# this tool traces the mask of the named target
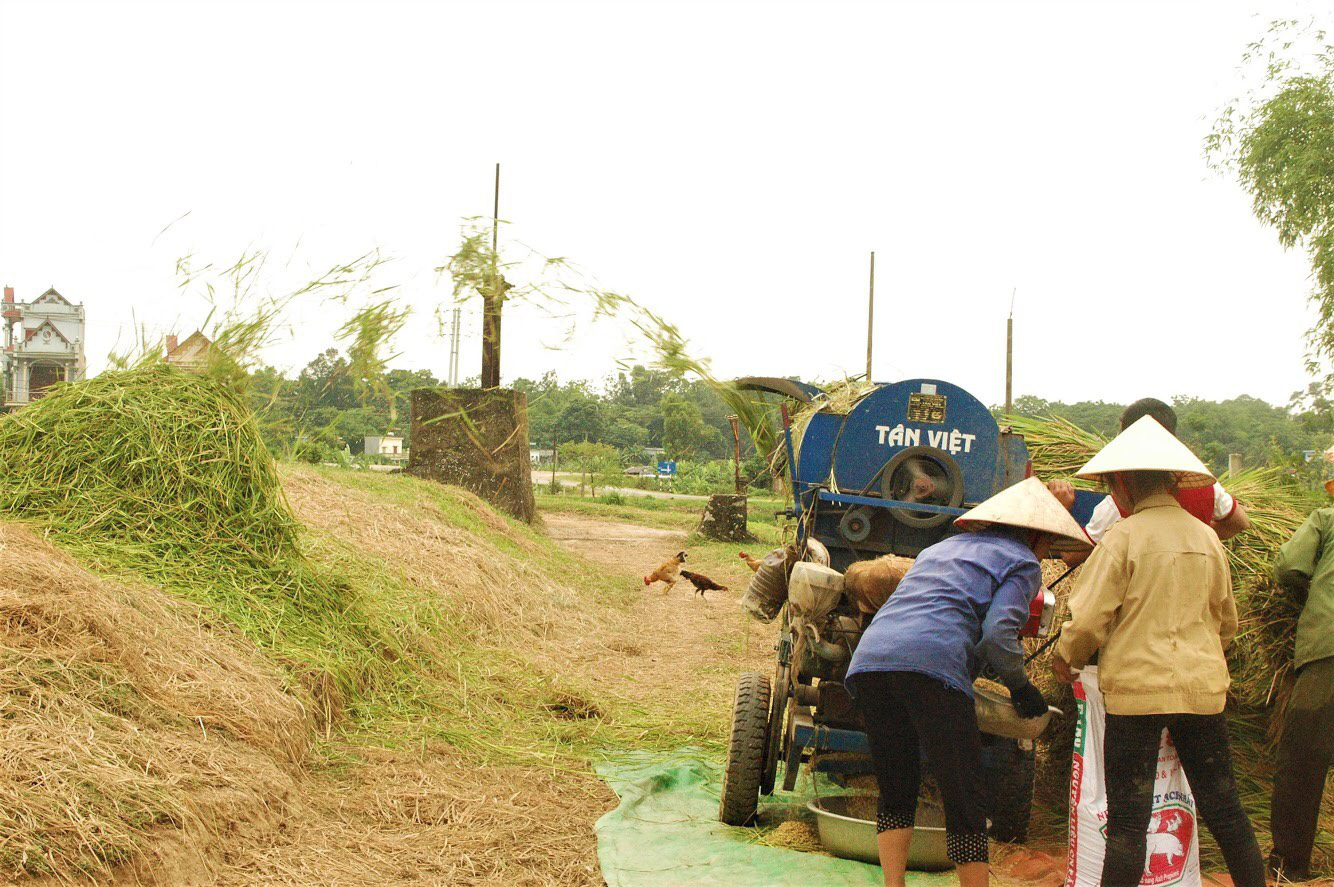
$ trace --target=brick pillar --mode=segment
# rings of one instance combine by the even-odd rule
[[[532,522],[536,512],[531,483],[526,394],[508,389],[471,389],[443,388],[414,390],[411,397],[411,442],[407,473],[468,489],[493,505],[526,522]]]

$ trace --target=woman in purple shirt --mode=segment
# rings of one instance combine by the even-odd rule
[[[981,748],[971,686],[986,662],[1010,690],[1014,706],[1023,718],[1045,714],[1048,704],[1026,676],[1019,638],[1041,579],[1039,562],[1058,541],[1063,546],[1088,546],[1080,526],[1040,481],[1032,477],[995,495],[955,520],[964,531],[924,550],[863,635],[850,663],[846,684],[863,715],[880,793],[877,821],[879,852],[886,886],[903,887],[918,797],[922,753],[941,792],[945,810],[947,851],[964,887],[985,887],[989,877],[986,815],[983,803]]]

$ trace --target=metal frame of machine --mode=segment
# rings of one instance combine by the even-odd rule
[[[844,413],[821,407],[810,415],[798,441],[793,440],[784,404],[784,431],[793,501],[787,513],[798,521],[798,547],[804,554],[808,540],[817,540],[828,553],[829,565],[841,572],[854,562],[891,554],[913,556],[953,532],[952,518],[1032,473],[1023,438],[998,425],[987,408],[964,389],[942,380],[914,379],[875,387]],[[774,677],[747,672],[739,682],[720,809],[721,821],[740,826],[754,819],[760,794],[771,794],[777,786],[778,762],[784,762],[782,789],[792,791],[802,762],[837,753],[838,760],[816,761],[825,772],[867,772],[868,743],[841,679],[865,622],[846,599],[809,638],[795,631],[785,606],[778,640]],[[1033,745],[984,734],[984,761],[991,776],[989,794],[994,837],[1001,840],[1025,839],[1033,779]],[[738,379],[740,387],[771,392],[818,406],[824,394],[814,387],[786,379]],[[1045,634],[1054,615],[1050,591],[1039,596],[1028,634]],[[1083,524],[1100,497],[1081,492],[1074,514]]]

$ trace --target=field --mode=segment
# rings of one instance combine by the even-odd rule
[[[536,524],[514,522],[466,491],[403,475],[272,462],[248,410],[224,388],[177,371],[151,366],[66,387],[0,423],[7,470],[0,478],[0,818],[0,878],[11,881],[260,884],[601,884],[593,824],[618,801],[594,768],[634,755],[688,755],[706,771],[724,759],[734,687],[741,671],[771,671],[775,630],[746,617],[736,603],[750,577],[737,546],[694,537],[703,499],[608,490],[596,499],[538,491]],[[700,596],[684,581],[667,594],[641,578],[682,548],[691,567],[729,587]],[[782,500],[756,496],[748,503],[753,555],[783,542]],[[1057,797],[1039,821],[1039,881],[1056,877],[1063,843]],[[729,841],[769,848],[810,841],[777,829],[723,830],[706,808],[702,822]],[[1034,860],[1006,848],[1004,871]]]

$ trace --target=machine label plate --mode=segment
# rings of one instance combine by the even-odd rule
[[[946,420],[946,403],[947,399],[945,395],[921,393],[911,393],[908,398],[907,421],[926,424],[944,424]]]

